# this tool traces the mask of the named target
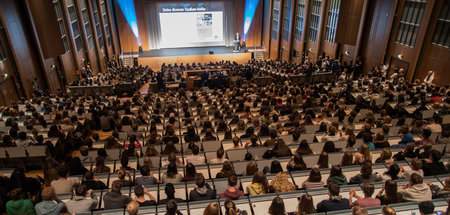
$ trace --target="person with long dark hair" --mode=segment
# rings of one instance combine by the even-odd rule
[[[310,172],[310,174],[307,180],[302,183],[302,187],[305,189],[315,189],[322,188],[324,187],[324,183],[323,183],[321,174],[319,169],[317,168],[312,168]]]
[[[171,163],[168,165],[167,172],[162,175],[161,177],[162,183],[177,183],[182,181],[183,177],[179,172],[178,174],[177,165],[173,163]]]
[[[347,185],[347,179],[343,173],[342,172],[342,168],[337,165],[333,165],[331,169],[330,170],[330,174],[328,179],[327,180],[327,184],[331,183],[329,182],[334,182],[340,185],[340,186],[345,185]]]
[[[372,165],[371,161],[364,161],[362,164],[360,174],[357,175],[350,178],[349,182],[353,184],[359,184],[369,182],[373,182],[380,181],[382,180],[381,176],[376,173],[373,173]]]
[[[282,198],[278,196],[272,200],[272,201],[271,205],[270,205],[268,213],[271,215],[284,215],[286,214],[284,202]]]
[[[382,189],[379,192],[376,197],[376,198],[380,199],[381,203],[381,205],[385,205],[399,203],[403,201],[402,195],[399,193],[398,192],[398,188],[397,183],[393,180],[387,180],[383,185]],[[385,193],[383,196],[383,192]]]
[[[298,171],[305,170],[307,169],[306,164],[303,159],[301,155],[297,154],[293,155],[295,156],[291,156],[291,158],[287,165],[287,169],[290,171]]]

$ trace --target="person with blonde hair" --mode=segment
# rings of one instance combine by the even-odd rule
[[[352,209],[352,215],[368,215],[368,211],[363,207],[359,206],[354,206]]]
[[[127,214],[130,215],[137,215],[138,213],[139,208],[139,204],[137,202],[133,201],[131,201],[131,202],[127,204],[126,209]]]
[[[53,187],[44,187],[41,193],[42,199],[43,201],[37,204],[36,204],[35,208],[36,212],[37,215],[58,215],[63,212],[67,211],[66,205],[58,199],[54,189]]]
[[[217,203],[215,202],[213,202],[209,204],[205,207],[203,214],[204,215],[219,215],[219,207]]]
[[[396,211],[391,207],[389,206],[384,206],[381,211],[382,213],[382,215],[397,215]]]
[[[291,182],[290,182],[287,174],[283,172],[280,172],[274,177],[270,183],[270,187],[276,192],[287,192],[294,191],[296,190],[296,186]]]

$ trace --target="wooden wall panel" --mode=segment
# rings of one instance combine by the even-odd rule
[[[336,34],[336,42],[345,44],[356,45],[357,38],[359,29],[358,25],[359,26],[361,18],[363,5],[364,5],[364,0],[356,0],[348,1],[342,0],[339,13],[338,26]]]
[[[20,74],[25,91],[29,98],[33,93],[32,83],[36,77],[43,87],[45,79],[41,78],[39,62],[36,58],[36,51],[31,38],[27,36],[32,34],[27,27],[28,25],[26,18],[22,16],[26,14],[21,1],[11,0],[2,0],[0,3],[0,8],[4,22],[6,31],[8,35],[9,43],[11,46],[15,60],[15,62],[19,62],[17,66]]]
[[[0,82],[0,93],[1,97],[0,101],[1,105],[6,105],[11,107],[13,102],[18,100],[19,98],[15,89],[14,82],[12,77],[8,77],[8,78]]]
[[[77,80],[76,73],[75,65],[74,64],[73,59],[70,52],[68,52],[65,54],[60,56],[62,67],[63,71],[64,71],[67,84],[69,84],[74,81]]]
[[[33,21],[38,35],[39,37],[39,41],[44,58],[48,58],[57,57],[57,56],[65,53],[63,42],[61,38],[61,34],[59,28],[55,11],[52,1],[44,0],[27,0],[27,3],[31,12]]]
[[[261,45],[265,47],[267,52],[268,50],[269,52],[270,40],[270,36],[271,16],[271,0],[260,0],[263,1],[263,17],[262,36],[262,43]]]
[[[435,76],[433,83],[438,85],[443,86],[450,84],[450,76],[448,73],[450,66],[450,48],[443,47],[432,44],[432,41],[439,15],[443,6],[444,0],[437,0],[434,7],[433,12],[433,16],[430,21],[427,31],[428,33],[425,39],[419,61],[413,77],[413,80],[419,79],[422,83],[429,70],[434,70]]]
[[[390,31],[390,27],[394,17],[396,2],[392,0],[376,0],[370,2],[369,10],[368,10],[364,33],[363,40],[361,48],[361,55],[363,58],[363,71],[366,72],[374,66],[377,66],[383,63],[386,50],[388,43]]]
[[[388,59],[394,58],[398,58],[405,62],[409,63],[409,68],[407,72],[405,69],[406,75],[406,80],[411,81],[413,77],[417,62],[419,58],[421,50],[427,31],[427,26],[431,17],[434,6],[435,1],[428,1],[421,22],[419,30],[416,41],[416,43],[413,48],[402,45],[395,42],[395,41],[399,27],[401,17],[405,0],[401,0],[400,5],[399,3],[398,17],[393,25],[392,30],[392,35],[390,43],[390,48],[388,52]],[[399,56],[403,56],[400,58]]]

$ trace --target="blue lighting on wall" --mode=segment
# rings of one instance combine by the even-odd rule
[[[256,10],[259,0],[246,0],[245,14],[244,23],[244,41],[246,40],[246,36],[250,27]]]
[[[132,0],[117,0],[118,3],[129,25],[135,36],[138,41],[138,44],[140,47],[141,43],[139,37],[139,35],[137,21],[134,4],[134,1]]]

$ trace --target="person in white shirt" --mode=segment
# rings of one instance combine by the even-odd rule
[[[434,73],[433,71],[429,71],[427,75],[424,79],[424,83],[428,85],[431,85],[434,79]]]
[[[433,133],[438,133],[442,132],[442,126],[440,124],[436,124],[433,118],[430,118],[426,121],[428,121],[428,125],[425,126],[424,129],[428,129],[429,130]]]
[[[199,151],[200,151],[198,146],[194,144],[192,147],[192,151],[193,155],[187,156],[186,160],[188,164],[189,163],[192,163],[194,165],[201,165],[205,164],[205,157],[203,155],[199,155]]]

